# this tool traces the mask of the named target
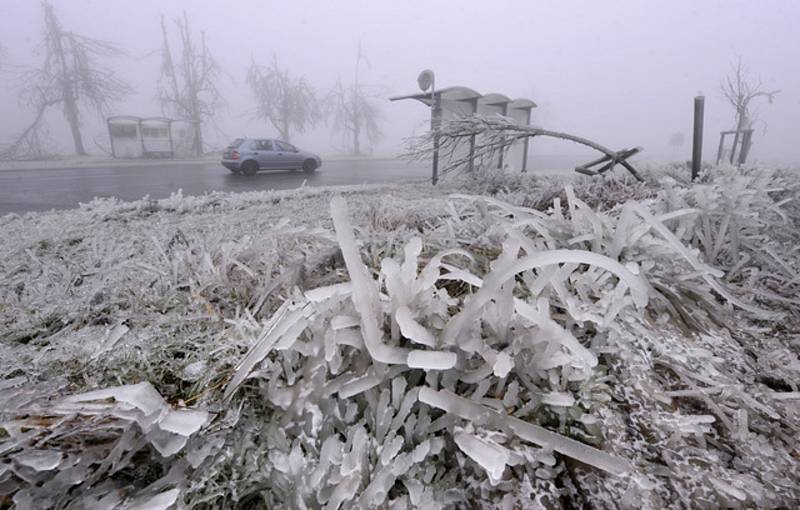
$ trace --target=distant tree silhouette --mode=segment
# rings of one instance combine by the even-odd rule
[[[216,61],[206,46],[205,32],[200,32],[199,43],[192,34],[188,17],[184,11],[183,18],[174,20],[178,32],[179,48],[174,58],[171,48],[167,29],[163,14],[161,18],[162,37],[162,58],[161,77],[159,81],[159,97],[163,113],[196,121],[192,144],[193,151],[197,156],[203,153],[203,138],[202,125],[203,121],[214,116],[217,109],[223,101],[217,87],[220,70]]]
[[[97,59],[112,56],[120,56],[125,53],[107,42],[80,35],[63,28],[51,4],[45,0],[42,4],[44,15],[44,60],[40,68],[25,72],[23,78],[25,85],[20,97],[35,113],[34,120],[18,137],[12,144],[0,152],[0,158],[15,159],[41,156],[44,152],[41,144],[40,129],[44,115],[49,108],[60,105],[70,129],[76,155],[86,155],[81,130],[81,118],[80,113],[82,105],[93,107],[101,115],[106,112],[110,104],[120,99],[131,91],[129,85],[119,79],[113,71],[100,65]]]
[[[748,72],[740,57],[736,64],[732,66],[732,70],[726,77],[721,86],[724,96],[735,111],[735,124],[737,130],[752,129],[758,115],[751,110],[751,102],[758,98],[766,98],[771,105],[775,96],[781,91],[779,90],[767,91],[763,90],[761,80],[755,81],[748,76]]]
[[[273,125],[283,140],[290,141],[292,131],[303,133],[307,129],[314,126],[322,117],[316,91],[304,77],[291,77],[287,69],[281,69],[275,56],[271,67],[265,67],[252,62],[247,75],[247,82],[250,87],[256,102],[256,118]]]
[[[375,96],[369,94],[360,80],[360,68],[362,61],[367,62],[359,43],[356,61],[354,82],[348,86],[343,85],[340,77],[335,86],[328,96],[326,102],[333,117],[333,127],[335,131],[341,132],[345,142],[349,147],[351,154],[356,156],[361,155],[361,142],[365,139],[370,143],[375,143],[382,135],[380,127],[383,117],[381,112],[374,102]]]

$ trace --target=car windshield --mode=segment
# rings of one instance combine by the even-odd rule
[[[232,149],[238,148],[242,143],[244,140],[245,139],[238,138],[229,144],[227,148]]]

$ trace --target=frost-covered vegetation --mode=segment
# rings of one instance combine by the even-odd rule
[[[586,505],[600,508],[793,507],[800,498],[800,391],[800,299],[800,180],[796,174],[760,169],[711,168],[696,185],[685,182],[685,170],[661,170],[644,183],[611,179],[542,179],[496,173],[452,182],[437,189],[420,185],[304,190],[288,193],[217,194],[128,203],[97,199],[79,210],[0,217],[0,507],[126,508],[351,508],[568,508]]]

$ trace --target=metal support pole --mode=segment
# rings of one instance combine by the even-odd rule
[[[734,134],[733,144],[731,150],[729,161],[730,164],[734,164],[734,162],[736,154],[737,145],[739,145],[740,137],[740,131],[736,130]]]
[[[724,147],[724,142],[726,135],[727,134],[723,132],[721,133],[720,134],[720,140],[717,153],[716,164],[719,165],[719,164],[722,159]]]
[[[506,147],[501,147],[500,150],[498,165],[498,169],[502,169],[503,167],[504,154]],[[506,102],[502,106],[502,114],[504,117],[507,116],[508,112],[508,107]]]
[[[736,153],[736,149],[742,139],[744,135],[743,131],[745,130],[746,120],[744,112],[740,111],[739,114],[739,119],[736,130],[734,134],[734,139],[731,153],[730,158],[730,164],[734,164]],[[741,155],[741,151],[743,150],[744,146],[742,145],[739,150],[740,150],[739,154]]]
[[[439,178],[438,172],[439,158],[439,151],[440,137],[439,130],[441,123],[442,112],[441,99],[441,94],[433,96],[431,123],[431,129],[434,133],[433,138],[433,143],[434,147],[432,163],[432,184],[437,185]]]
[[[693,181],[696,179],[700,171],[702,159],[703,126],[704,116],[704,96],[697,96],[694,100],[694,119],[693,142],[692,165],[692,170],[691,177]]]
[[[474,134],[470,136],[469,161],[469,171],[471,174],[474,170],[474,160],[476,139],[476,135]],[[477,113],[477,98],[469,101],[471,108],[471,114],[474,115]]]
[[[469,171],[470,173],[474,172],[475,145],[476,141],[476,135],[474,134],[470,137],[469,160]]]
[[[739,157],[738,161],[738,165],[744,165],[746,162],[752,142],[752,138],[753,130],[751,129],[749,130],[745,130],[742,136],[742,145],[740,149]]]
[[[525,137],[523,148],[523,155],[522,168],[521,172],[524,173],[527,171],[527,166],[529,145],[530,137]],[[528,108],[526,112],[526,127],[530,125],[531,117],[531,108]]]

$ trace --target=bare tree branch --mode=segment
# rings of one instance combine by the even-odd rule
[[[478,115],[468,115],[442,122],[438,129],[408,140],[408,149],[401,157],[408,160],[418,160],[429,159],[435,151],[435,140],[438,136],[439,163],[441,175],[465,169],[472,163],[479,167],[493,164],[501,153],[506,152],[515,142],[538,136],[552,137],[573,142],[593,148],[607,156],[594,163],[607,163],[599,173],[611,170],[617,164],[622,165],[637,179],[642,180],[639,174],[625,159],[642,149],[635,149],[616,152],[588,139],[565,133],[519,124],[512,118],[499,115],[488,116]]]
[[[159,98],[163,113],[195,121],[193,144],[193,150],[196,155],[203,154],[202,122],[214,115],[216,111],[224,102],[217,88],[217,82],[220,72],[220,68],[208,49],[206,44],[205,33],[201,31],[199,45],[192,35],[187,14],[184,12],[183,18],[174,20],[180,42],[177,60],[174,58],[164,17],[161,18],[162,38],[162,57],[161,76],[159,80]]]
[[[721,87],[723,95],[735,110],[735,123],[737,131],[752,129],[757,117],[751,110],[751,102],[757,98],[766,98],[771,105],[775,96],[781,90],[766,91],[762,89],[763,83],[759,80],[755,82],[748,76],[748,72],[740,57],[732,68],[731,73],[726,76]]]
[[[107,42],[80,35],[63,29],[51,4],[45,0],[42,3],[45,21],[44,47],[45,57],[41,68],[24,73],[25,87],[19,96],[36,113],[34,120],[18,137],[16,141],[0,153],[0,157],[9,158],[31,157],[43,154],[38,133],[46,110],[52,106],[61,105],[72,134],[76,155],[86,155],[81,132],[80,105],[85,102],[101,115],[105,114],[111,104],[132,91],[129,85],[119,79],[113,71],[99,64],[98,59],[125,55],[122,51]]]
[[[294,78],[290,77],[288,70],[280,68],[276,57],[273,57],[273,63],[271,67],[264,67],[252,62],[247,75],[247,81],[256,100],[256,110],[255,117],[265,122],[269,121],[279,133],[281,138],[285,141],[290,141],[292,131],[302,133],[317,123],[321,117],[320,107],[316,92],[304,77]]]
[[[382,113],[374,102],[375,98],[365,91],[365,87],[361,83],[359,69],[362,61],[367,62],[359,44],[356,65],[355,79],[353,84],[349,86],[344,86],[340,78],[325,100],[333,117],[333,129],[341,133],[345,142],[350,148],[352,155],[361,155],[361,142],[364,135],[368,142],[374,144],[382,136],[380,125],[383,121]]]

